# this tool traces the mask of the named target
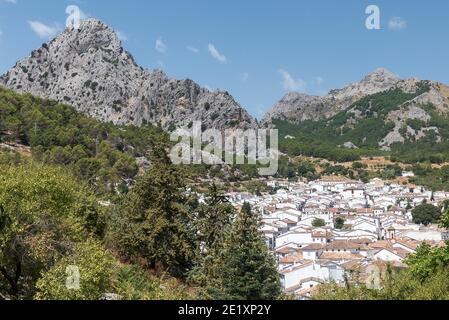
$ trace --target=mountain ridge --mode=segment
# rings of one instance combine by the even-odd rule
[[[365,76],[360,82],[355,82],[340,89],[331,90],[327,95],[321,96],[316,96],[293,92],[287,93],[279,102],[278,101],[260,122],[264,125],[268,125],[275,119],[285,120],[293,122],[300,122],[308,120],[318,121],[319,120],[329,118],[344,110],[365,97],[397,87],[407,92],[412,92],[420,80],[416,78],[401,79],[391,72],[384,68],[379,68]],[[434,92],[434,97],[427,97],[436,103],[437,107],[442,108],[444,103],[449,102],[447,97],[440,96],[439,101]],[[435,81],[431,81],[432,88],[445,85]]]
[[[67,28],[59,35],[21,60],[5,74],[0,77],[0,84],[19,93],[28,93],[41,97],[72,105],[79,111],[102,121],[120,125],[131,124],[139,126],[149,123],[160,126],[166,130],[171,131],[179,127],[190,128],[195,121],[202,121],[203,128],[230,128],[253,129],[259,127],[259,123],[226,91],[216,91],[212,92],[189,79],[180,80],[172,79],[160,70],[147,70],[139,66],[129,52],[125,51],[118,36],[111,27],[96,19],[83,20],[79,30]],[[274,120],[284,120],[295,123],[306,121],[318,121],[331,118],[348,109],[355,103],[369,96],[397,88],[404,92],[414,92],[421,81],[416,78],[402,79],[385,68],[378,68],[359,81],[350,84],[340,89],[334,89],[324,96],[315,96],[294,92],[287,93],[263,118],[260,123],[261,127],[271,126]],[[413,99],[413,103],[422,105],[432,103],[442,115],[449,110],[449,86],[430,80],[430,90]],[[387,147],[395,140],[402,140],[396,136],[392,139],[387,139]]]
[[[35,50],[27,57],[17,62],[15,66],[0,78],[0,84],[20,93],[27,93],[73,105],[78,110],[99,120],[116,124],[133,124],[139,126],[148,123],[172,130],[176,127],[190,127],[194,121],[202,121],[204,127],[225,128],[257,128],[257,121],[243,108],[235,100],[227,91],[219,91],[211,92],[189,79],[179,80],[172,79],[160,70],[149,71],[138,66],[131,54],[124,50],[116,33],[108,25],[97,19],[82,20],[79,30],[68,28],[48,43],[43,44],[41,48]]]

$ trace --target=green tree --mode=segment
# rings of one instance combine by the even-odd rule
[[[121,255],[134,261],[146,261],[150,267],[158,267],[176,276],[182,276],[191,266],[195,250],[194,234],[189,209],[185,204],[187,200],[185,179],[180,168],[172,164],[167,155],[166,149],[167,145],[157,142],[153,148],[151,159],[153,165],[136,183],[112,217],[110,232],[110,243],[117,248]]]
[[[192,290],[175,278],[163,274],[157,277],[151,274],[143,268],[137,265],[124,265],[116,268],[115,273],[112,277],[112,293],[116,294],[122,300],[191,300],[196,298],[196,291]]]
[[[217,276],[215,283],[218,287],[215,291],[219,298],[231,299],[262,300],[276,299],[280,294],[281,290],[279,276],[273,255],[270,253],[259,229],[261,225],[261,220],[259,215],[252,211],[249,204],[245,203],[241,211],[237,216],[226,239],[224,247],[220,255]]]
[[[16,298],[22,297],[27,298],[31,297],[35,289],[35,283],[41,273],[50,268],[59,257],[65,255],[71,245],[81,241],[90,236],[101,233],[103,217],[103,213],[95,198],[85,186],[76,181],[73,176],[60,169],[32,164],[16,167],[0,167],[0,292],[4,295]]]
[[[210,250],[222,243],[228,229],[235,216],[235,209],[224,194],[218,190],[217,186],[214,183],[205,197],[205,202],[197,208],[194,220],[198,243],[204,251]]]
[[[38,291],[34,298],[41,300],[98,300],[104,296],[112,288],[112,284],[111,280],[114,272],[114,260],[111,254],[100,244],[92,241],[78,243],[67,255],[60,259],[47,271],[43,273],[36,286]],[[76,284],[78,287],[73,287],[67,286],[68,277],[75,277],[68,280],[79,282],[77,283],[68,283],[72,285]]]
[[[236,213],[234,208],[229,201],[227,197],[220,192],[214,183],[206,195],[204,204],[199,205],[195,212],[193,220],[195,228],[197,252],[195,259],[195,265],[193,269],[189,274],[189,280],[197,285],[204,286],[208,286],[210,282],[217,277],[216,272],[216,266],[221,262],[217,260],[219,252],[223,246],[225,238],[235,217]]]
[[[443,214],[441,216],[439,222],[439,226],[442,228],[446,228],[444,229],[449,230],[449,207],[445,209]],[[443,205],[445,208],[447,205],[446,200]]]
[[[352,168],[356,170],[360,170],[361,169],[366,168],[366,165],[362,164],[364,163],[358,162],[353,162],[352,164]]]
[[[336,229],[342,229],[344,227],[345,219],[339,216],[335,218],[334,225]]]
[[[425,203],[423,203],[412,210],[413,221],[414,223],[427,225],[432,223],[436,223],[438,222],[441,215],[441,209],[433,205]]]
[[[320,218],[315,218],[312,222],[312,226],[315,227],[324,227],[326,224],[324,220]]]

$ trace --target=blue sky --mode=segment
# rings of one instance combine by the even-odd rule
[[[64,9],[71,4],[77,5],[87,16],[101,19],[121,33],[125,49],[131,52],[139,64],[148,69],[160,68],[170,76],[177,78],[191,78],[203,86],[227,90],[258,119],[289,90],[320,95],[330,90],[361,79],[366,74],[379,67],[384,67],[404,78],[413,76],[449,83],[449,1],[441,0],[416,1],[404,0],[347,0],[343,1],[327,0],[302,1],[298,0],[193,0],[125,0],[0,0],[0,73],[4,73],[20,59],[26,56],[64,26],[67,16]],[[380,7],[381,30],[367,30],[365,9],[371,3]]]

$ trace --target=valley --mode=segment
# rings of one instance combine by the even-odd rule
[[[89,18],[82,21],[79,30],[69,27],[19,61],[0,78],[0,299],[135,300],[159,299],[271,300],[278,299],[411,298],[447,298],[447,290],[439,290],[438,285],[447,286],[447,246],[449,219],[449,87],[441,82],[413,78],[403,79],[384,68],[375,69],[361,80],[319,96],[300,93],[298,83],[258,121],[228,91],[208,89],[189,79],[173,79],[162,71],[142,68],[122,46],[123,37],[101,20]],[[261,162],[238,164],[174,164],[169,153],[176,143],[169,136],[181,130],[193,130],[199,134],[215,129],[238,136],[266,128],[279,130],[277,172],[269,176],[260,176]],[[82,285],[73,290],[66,285],[68,266],[74,266]],[[377,268],[384,287],[372,288],[368,280],[371,268]],[[211,314],[210,309],[191,309],[187,306],[181,312]],[[224,64],[228,60],[213,47],[213,56]],[[431,259],[442,256],[446,265]]]

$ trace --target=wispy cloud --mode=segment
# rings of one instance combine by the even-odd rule
[[[241,78],[242,82],[247,82],[249,78],[249,74],[248,72],[244,72],[243,74],[242,72]]]
[[[402,30],[406,28],[407,27],[407,23],[403,18],[399,17],[394,17],[389,20],[388,25],[389,29],[394,30]]]
[[[159,37],[156,41],[155,48],[158,52],[163,53],[165,53],[167,51],[167,47],[165,43],[163,41],[161,37]]]
[[[306,83],[304,80],[297,78],[299,79],[294,79],[294,77],[287,71],[283,69],[280,69],[279,72],[280,73],[282,77],[282,81],[281,83],[284,89],[284,90],[291,91],[300,91],[304,92],[306,87]]]
[[[61,30],[61,28],[57,25],[56,24],[52,26],[51,25],[47,25],[39,21],[28,21],[28,23],[33,31],[41,38],[46,39],[56,36]]]
[[[17,0],[3,0],[3,2],[13,4],[17,4]]]
[[[186,48],[187,50],[197,54],[198,52],[199,54],[199,49],[195,48],[197,47],[191,46],[187,46]]]
[[[224,55],[219,52],[213,44],[209,44],[208,46],[208,50],[212,57],[218,61],[219,62],[224,64],[227,63],[228,60],[227,59]]]

